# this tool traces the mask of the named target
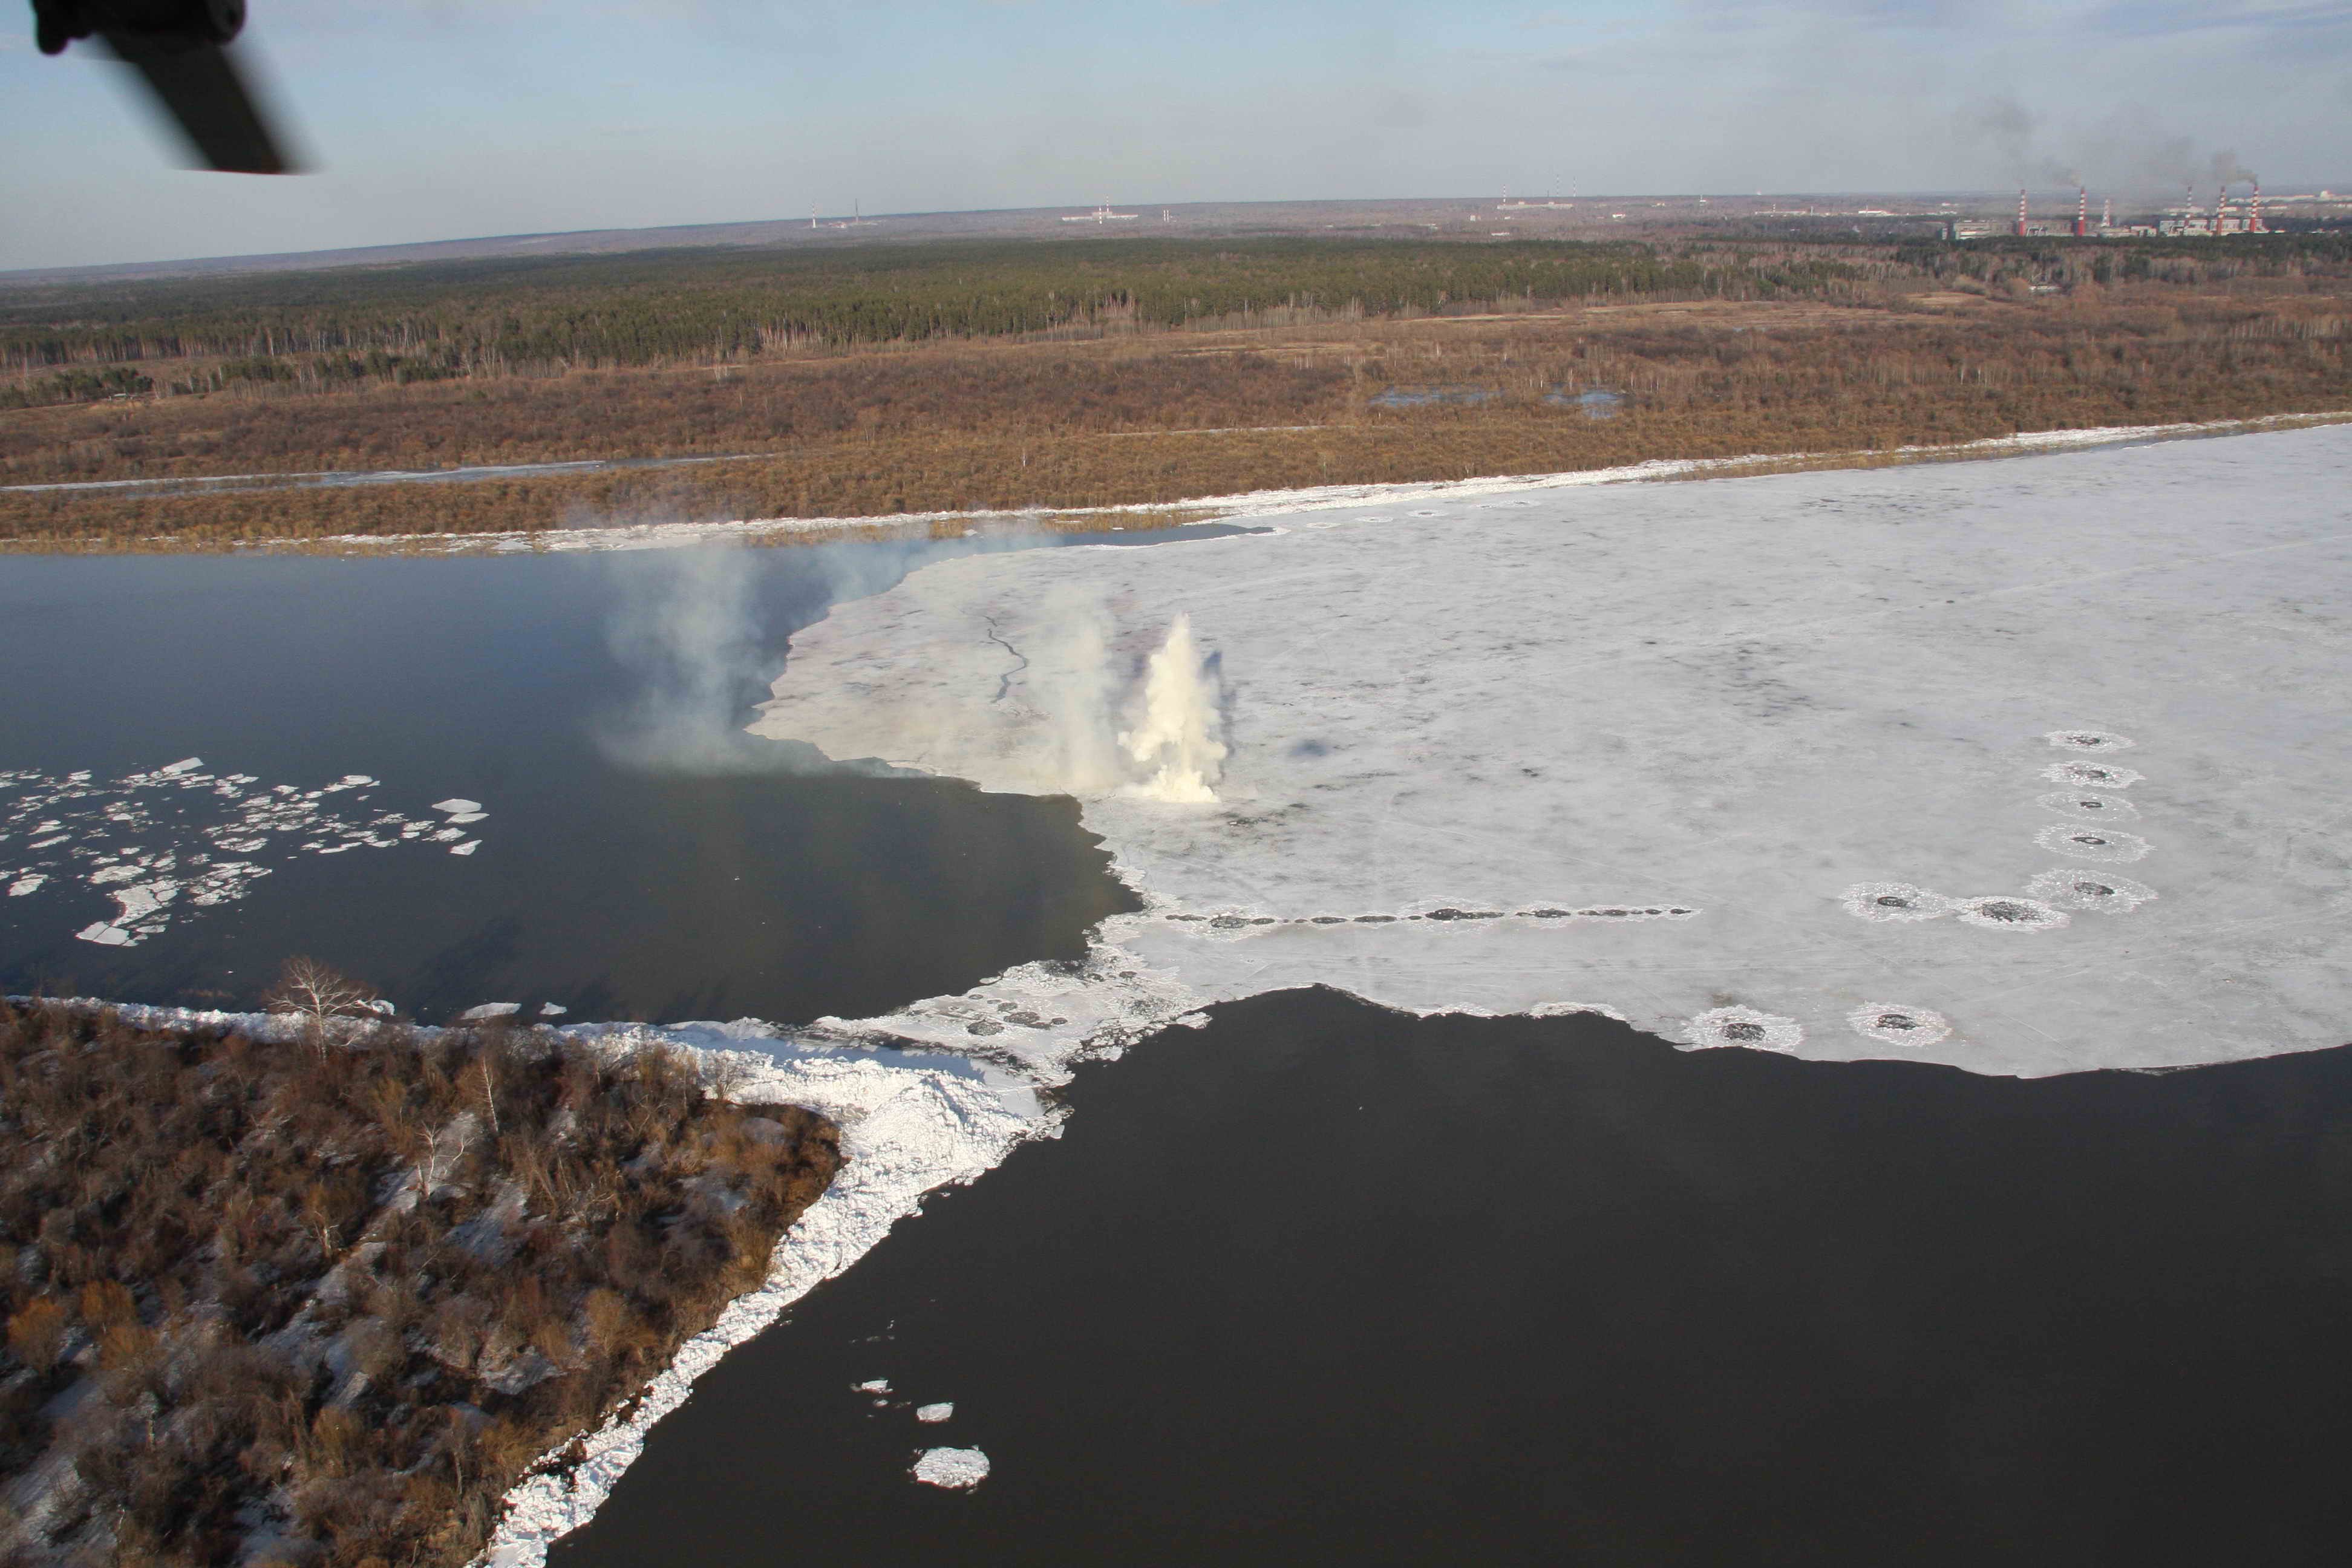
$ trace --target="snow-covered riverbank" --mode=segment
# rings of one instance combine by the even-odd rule
[[[936,531],[1014,533],[1034,530],[1040,519],[1086,520],[1106,529],[1143,529],[1417,500],[1464,500],[1509,492],[1807,470],[1982,459],[2157,441],[2298,428],[2352,420],[2352,410],[2191,423],[2042,431],[1938,446],[1913,446],[1885,450],[1778,454],[1708,458],[1664,458],[1614,468],[1440,480],[1269,489],[1174,500],[1076,508],[910,512],[873,516],[768,518],[713,521],[607,521],[564,528],[474,533],[365,534],[242,540],[236,549],[257,552],[449,554],[634,551],[726,543],[783,544],[855,538],[928,537]],[[433,482],[613,466],[587,463],[390,475],[288,475],[279,478],[339,482]],[[197,488],[263,477],[242,475],[151,481]],[[677,459],[682,462],[757,461],[757,453],[734,458]],[[167,537],[145,542],[157,549],[181,548]],[[152,483],[111,480],[92,488]]]

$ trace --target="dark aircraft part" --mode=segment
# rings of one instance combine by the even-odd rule
[[[293,168],[225,47],[242,29],[246,17],[246,0],[32,0],[37,45],[44,54],[58,55],[73,40],[100,37],[115,56],[137,69],[205,164],[225,172],[282,174]]]

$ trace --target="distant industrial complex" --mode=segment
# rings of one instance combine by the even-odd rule
[[[2016,216],[2007,231],[2015,237],[2208,237],[2274,232],[2264,217],[2264,198],[2259,181],[2244,180],[2251,192],[2241,201],[2231,195],[2233,182],[2220,184],[2210,207],[2200,203],[2193,187],[2185,191],[2181,204],[2167,208],[2149,221],[2116,223],[2113,197],[2103,198],[2098,221],[2092,222],[2087,188],[2079,186],[2072,217],[2037,218],[2031,214],[2029,192],[2020,189]],[[2336,203],[2343,199],[2330,189],[2284,198],[2285,204],[2301,206]],[[1992,226],[1963,224],[1956,220],[1948,227],[1954,238],[1984,237],[2000,231]]]

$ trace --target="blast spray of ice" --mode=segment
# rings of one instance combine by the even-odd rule
[[[1137,797],[1182,804],[1212,803],[1227,749],[1215,734],[1220,727],[1216,689],[1192,636],[1189,616],[1180,614],[1171,625],[1166,639],[1148,661],[1139,722],[1118,735],[1119,744],[1135,765],[1150,771],[1150,777],[1123,792]]]

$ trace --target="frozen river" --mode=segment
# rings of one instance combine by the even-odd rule
[[[1088,550],[945,563],[836,612],[802,636],[759,728],[846,757],[878,757],[1006,792],[1072,792],[1147,909],[1105,927],[1103,948],[1209,1002],[1318,983],[1414,1012],[1605,1010],[1686,1044],[1749,1043],[1828,1059],[1898,1055],[2005,1074],[2182,1065],[2343,1044],[2352,969],[2352,821],[2339,783],[2352,768],[2352,428],[2336,427],[1979,463],[1485,495],[1283,515],[1279,531],[1154,552]],[[1171,805],[1101,760],[1141,710],[1140,659],[1181,616],[1201,649],[1220,754],[1213,802]]]

